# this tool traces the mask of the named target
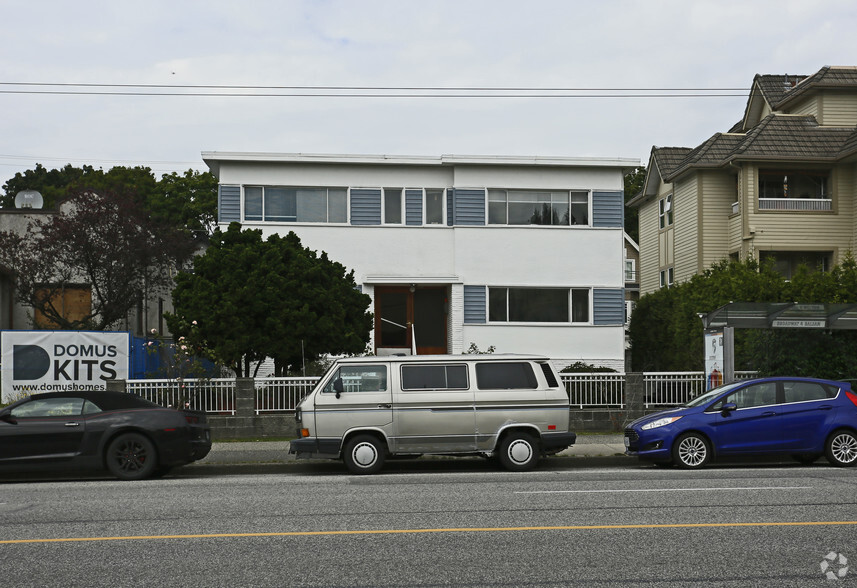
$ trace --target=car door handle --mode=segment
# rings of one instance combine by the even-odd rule
[[[831,410],[833,407],[830,405],[823,405],[818,407],[819,410]]]
[[[380,404],[379,403],[378,408],[387,409],[391,408],[393,406],[390,404]]]
[[[77,422],[69,422],[65,423],[66,428],[67,427],[75,427],[79,426],[79,423]]]
[[[777,413],[769,411],[768,412],[764,412],[761,416],[766,417],[775,416]]]

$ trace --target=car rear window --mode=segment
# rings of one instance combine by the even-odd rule
[[[479,389],[534,389],[538,387],[537,380],[531,364],[527,362],[489,362],[476,364],[477,385]]]

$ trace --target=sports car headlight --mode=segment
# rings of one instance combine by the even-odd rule
[[[644,430],[648,430],[661,427],[670,424],[679,420],[683,416],[674,416],[672,417],[667,417],[656,420],[646,424],[641,427]]]

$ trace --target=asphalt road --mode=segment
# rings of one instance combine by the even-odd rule
[[[630,460],[592,468],[593,459],[558,458],[531,473],[502,473],[483,460],[417,460],[394,462],[380,476],[350,477],[338,463],[274,464],[261,473],[246,473],[246,467],[206,466],[183,467],[165,479],[131,483],[106,479],[19,481],[0,483],[0,544],[4,581],[11,586],[419,586],[423,587],[682,586],[857,586],[857,470],[818,465],[716,466],[699,472],[643,467]],[[829,581],[822,572],[822,562],[827,562],[826,571],[845,575]]]

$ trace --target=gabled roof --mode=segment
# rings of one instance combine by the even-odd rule
[[[657,194],[658,184],[660,180],[668,175],[673,173],[677,166],[687,155],[692,149],[683,147],[652,147],[644,183],[640,192],[627,201],[626,206],[635,206],[647,199],[647,197]]]

